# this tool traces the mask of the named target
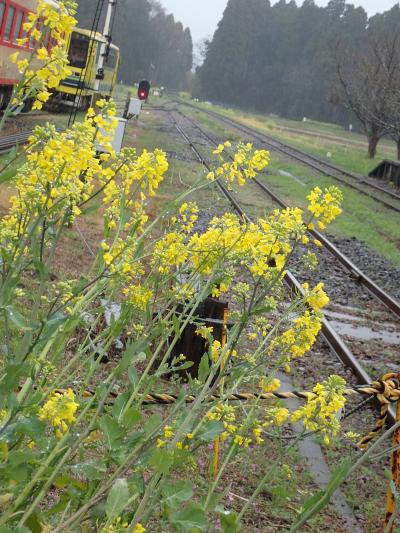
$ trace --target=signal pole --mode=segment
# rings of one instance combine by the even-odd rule
[[[96,79],[94,85],[94,90],[97,91],[99,90],[101,80],[104,76],[104,66],[107,50],[111,43],[112,39],[110,33],[113,10],[117,4],[117,0],[108,0],[107,12],[103,31],[103,35],[106,39],[106,43],[101,44],[99,57],[97,65],[97,70]]]

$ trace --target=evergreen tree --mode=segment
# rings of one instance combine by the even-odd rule
[[[199,74],[205,97],[222,100],[238,104],[250,99],[253,92],[252,83],[252,71],[253,57],[256,53],[256,41],[255,34],[258,34],[258,29],[265,12],[265,3],[261,0],[229,0],[222,19],[207,50],[205,62],[199,70]]]
[[[118,77],[126,83],[133,83],[145,78],[150,80],[155,84],[159,84],[174,89],[180,88],[184,85],[187,72],[191,70],[193,48],[190,30],[183,28],[182,24],[175,21],[173,15],[167,15],[162,7],[158,2],[145,0],[118,0],[112,35],[113,43],[120,47],[122,61]],[[80,0],[78,11],[78,22],[80,27],[91,29],[97,3],[92,0]],[[99,28],[100,32],[104,24],[105,7],[104,6]]]
[[[200,86],[200,94],[203,98],[277,114],[292,118],[300,119],[305,116],[316,119],[348,123],[349,113],[337,98],[337,83],[334,52],[339,43],[349,42],[358,47],[365,37],[368,21],[365,11],[341,0],[331,0],[326,8],[317,6],[313,0],[306,0],[299,6],[293,1],[280,0],[272,6],[269,0],[230,0],[212,40],[207,46],[203,65],[197,69]]]

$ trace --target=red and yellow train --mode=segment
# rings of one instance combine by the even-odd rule
[[[94,36],[89,30],[75,28],[68,40],[68,54],[72,75],[62,81],[60,85],[53,93],[52,102],[58,105],[72,105],[79,93],[81,107],[85,108],[91,105],[93,99],[110,95],[116,82],[120,60],[119,48],[111,44],[107,46],[107,59],[101,73],[100,83],[95,84],[99,77],[97,70],[97,63],[101,48],[106,42],[105,37],[97,32]],[[20,52],[20,59],[28,58],[35,45],[34,39],[29,39],[24,45],[18,44],[17,40],[26,37],[23,27],[29,13],[36,10],[37,0],[0,0],[0,109],[5,107],[9,100],[14,86],[19,80],[19,74],[17,66],[9,60],[9,56],[16,51]],[[50,35],[44,38],[43,45],[49,48],[53,45]],[[57,2],[53,0],[44,0],[48,2],[57,8]],[[38,28],[40,32],[40,22]]]

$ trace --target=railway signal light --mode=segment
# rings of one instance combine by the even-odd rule
[[[138,92],[138,98],[143,101],[147,99],[149,95],[150,89],[150,83],[146,80],[144,80],[139,83]]]

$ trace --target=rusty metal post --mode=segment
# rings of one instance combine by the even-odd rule
[[[396,510],[396,505],[395,496],[393,493],[393,485],[396,492],[399,488],[400,474],[400,428],[398,428],[393,435],[393,447],[397,447],[399,449],[394,450],[391,460],[391,465],[392,481],[389,485],[387,496],[387,500],[385,522],[383,531],[386,533],[393,533],[394,527],[394,517]],[[398,400],[396,410],[396,422],[400,421],[400,400]]]
[[[213,472],[213,476],[215,480],[218,475],[219,467],[220,445],[220,439],[218,436],[214,441],[214,449]],[[221,339],[221,348],[223,349],[226,344],[227,340],[228,320],[228,306],[224,307],[223,322],[223,329]],[[222,377],[220,387],[220,392],[222,396],[224,384],[224,380]],[[226,361],[222,361],[221,366],[221,371],[223,370],[225,365]]]

